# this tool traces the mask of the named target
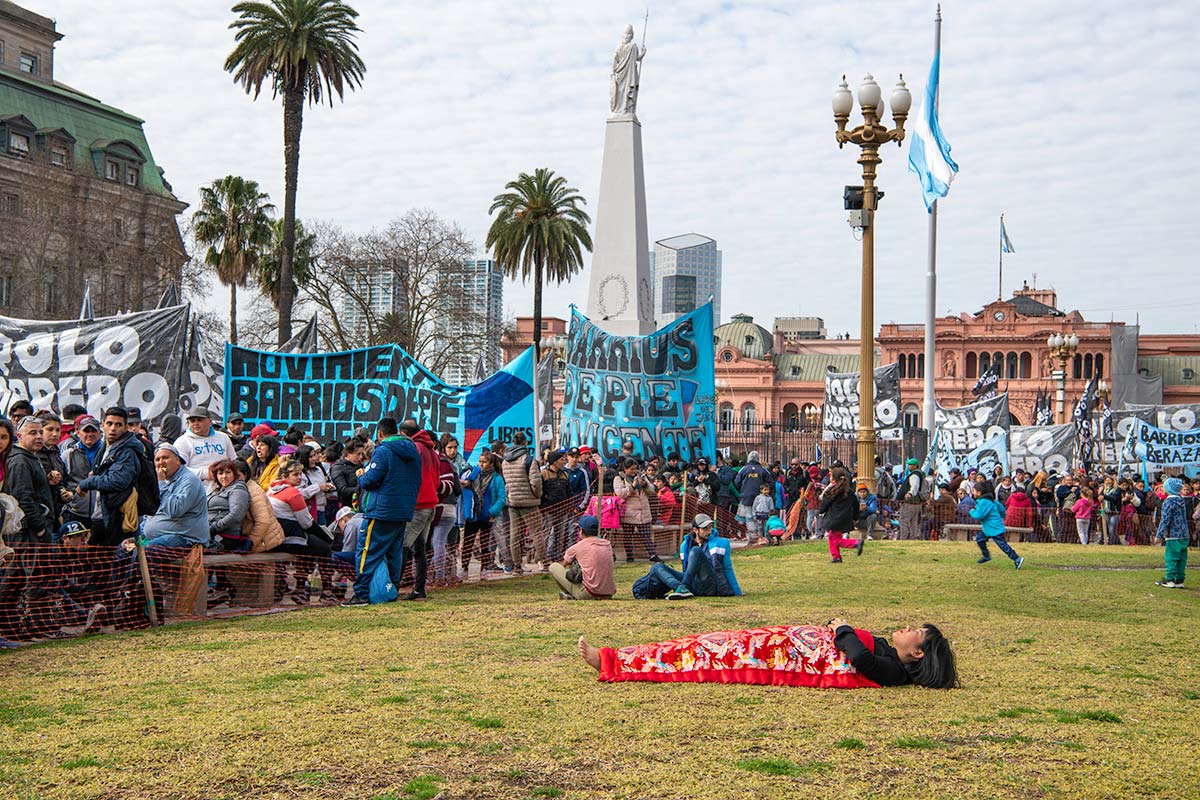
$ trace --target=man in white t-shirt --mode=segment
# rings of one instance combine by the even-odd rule
[[[187,420],[189,428],[173,444],[185,458],[187,468],[197,475],[205,485],[206,491],[211,492],[216,485],[209,475],[209,466],[220,461],[231,460],[237,458],[232,442],[225,433],[214,430],[207,409],[198,406],[188,413]]]

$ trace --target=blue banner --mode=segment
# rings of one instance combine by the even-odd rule
[[[496,440],[510,444],[513,432],[524,431],[528,441],[534,442],[533,351],[529,349],[483,382],[467,387],[447,385],[402,348],[392,345],[323,354],[263,352],[226,344],[225,401],[228,412],[241,412],[249,424],[268,422],[279,430],[296,423],[322,443],[349,436],[358,426],[372,428],[384,416],[401,421],[412,417],[424,428],[439,434],[448,433],[458,438],[463,456],[474,463],[482,450]]]
[[[568,341],[560,436],[561,445],[588,445],[607,459],[619,456],[623,442],[632,441],[635,456],[642,459],[676,453],[689,463],[702,456],[713,458],[716,444],[715,425],[714,360],[712,303],[707,304],[650,335],[625,337],[607,333],[573,307]]]

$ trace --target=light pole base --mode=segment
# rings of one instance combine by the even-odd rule
[[[875,475],[876,435],[874,429],[865,429],[859,428],[857,436],[857,466],[858,480],[860,484],[866,484],[870,493],[874,493],[876,488],[875,483]]]

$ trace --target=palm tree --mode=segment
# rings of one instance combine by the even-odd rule
[[[535,360],[540,361],[543,276],[560,284],[582,269],[582,249],[591,251],[592,243],[586,227],[591,218],[580,207],[587,202],[564,178],[545,168],[538,168],[533,175],[524,173],[505,186],[506,192],[496,196],[489,210],[489,214],[498,212],[488,231],[485,244],[508,277],[528,281],[532,272],[534,283],[534,336]]]
[[[238,176],[227,176],[200,190],[201,200],[199,209],[192,215],[193,235],[199,244],[207,247],[204,257],[204,264],[213,269],[221,283],[230,288],[230,343],[237,344],[237,287],[246,285],[251,274],[256,271],[271,238],[271,214],[274,210],[267,194],[260,192],[257,183]]]
[[[280,306],[281,286],[280,276],[283,250],[284,226],[282,218],[271,221],[268,247],[258,262],[254,272],[260,291],[267,296],[278,310]],[[294,248],[291,289],[294,298],[297,289],[309,283],[315,263],[316,234],[306,231],[302,222],[297,220],[295,226]]]
[[[359,13],[339,0],[267,0],[263,2],[238,2],[231,10],[240,15],[229,27],[236,30],[236,46],[224,63],[225,70],[234,74],[234,80],[257,98],[265,82],[269,82],[274,96],[283,96],[285,179],[282,256],[279,273],[279,324],[278,341],[281,345],[291,338],[291,315],[294,296],[293,270],[299,150],[304,102],[317,105],[327,98],[332,106],[334,93],[342,100],[345,89],[360,86],[366,69],[353,37],[360,30],[355,21]]]

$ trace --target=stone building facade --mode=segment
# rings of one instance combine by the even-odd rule
[[[169,284],[178,281],[187,256],[175,217],[188,206],[176,198],[151,152],[140,119],[55,80],[54,46],[62,37],[53,21],[4,0],[0,2],[0,314],[34,319],[69,318],[78,313],[85,284],[90,283],[96,315],[153,307]]]

